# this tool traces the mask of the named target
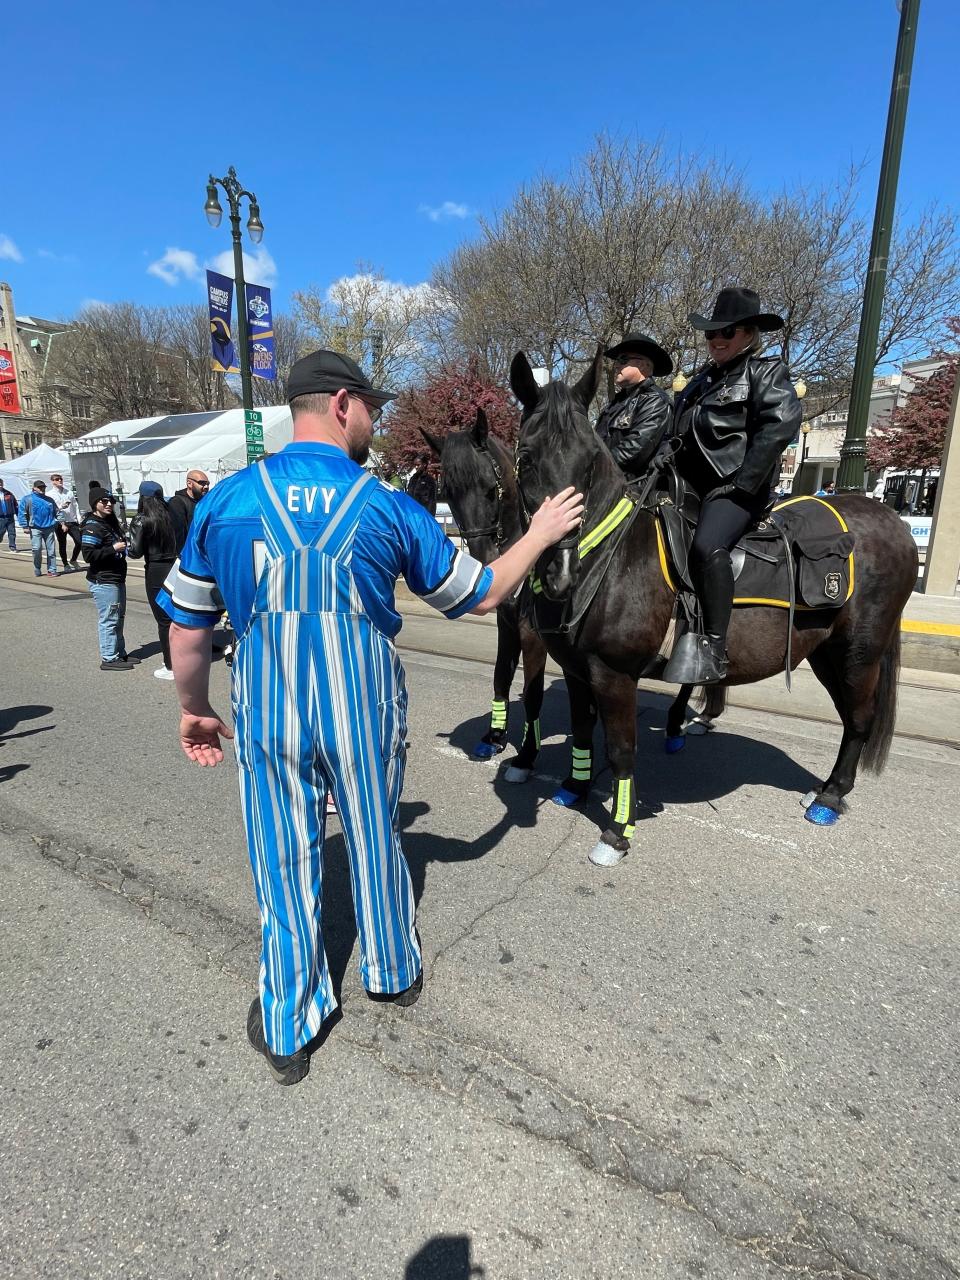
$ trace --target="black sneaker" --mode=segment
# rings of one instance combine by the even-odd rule
[[[120,671],[133,669],[135,663],[119,658],[111,660],[102,660],[100,666],[100,671]]]
[[[135,665],[139,665],[142,660],[139,657],[131,656],[127,654],[122,654],[121,657],[123,661],[135,666]]]
[[[275,1080],[283,1086],[296,1084],[305,1078],[309,1071],[310,1063],[309,1055],[306,1049],[300,1049],[293,1054],[285,1056],[274,1054],[267,1045],[265,1039],[260,1001],[258,996],[250,1006],[247,1021],[247,1035],[252,1047],[265,1058],[268,1067]]]
[[[424,980],[423,969],[413,984],[399,993],[378,993],[368,992],[368,997],[372,1000],[379,1003],[392,1003],[404,1007],[409,1007],[416,1003],[422,993]]]

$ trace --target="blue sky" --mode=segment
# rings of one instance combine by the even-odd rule
[[[415,285],[457,243],[476,234],[476,213],[491,214],[537,171],[563,172],[601,130],[661,139],[677,151],[718,154],[740,167],[758,190],[831,180],[853,163],[865,162],[864,203],[872,212],[898,24],[895,0],[666,0],[613,7],[540,0],[482,0],[471,5],[413,0],[215,5],[99,0],[91,6],[54,0],[39,6],[15,5],[5,15],[6,158],[0,212],[0,276],[12,282],[19,313],[65,318],[87,300],[165,303],[203,300],[199,269],[230,247],[228,226],[211,231],[202,213],[207,174],[236,164],[241,180],[258,193],[266,232],[255,280],[273,284],[281,309],[294,289],[352,274],[361,260],[381,267],[389,279]],[[956,72],[960,11],[957,0],[923,0],[901,179],[900,208],[918,210],[932,199],[960,206],[954,135],[960,112],[960,79]]]

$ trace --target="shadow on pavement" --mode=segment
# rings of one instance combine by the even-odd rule
[[[12,741],[51,731],[55,726],[51,724],[23,730],[19,732],[11,732],[22,722],[48,715],[54,711],[52,706],[40,704],[27,704],[0,710],[0,746]],[[0,783],[7,781],[19,773],[30,767],[26,763],[4,764],[0,767]]]
[[[471,1242],[469,1236],[437,1236],[432,1238],[415,1254],[408,1260],[404,1273],[404,1280],[478,1280],[486,1274],[484,1268],[471,1262]]]

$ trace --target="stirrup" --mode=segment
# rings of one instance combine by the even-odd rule
[[[721,682],[726,678],[728,663],[722,639],[687,631],[676,642],[670,658],[660,678],[665,682],[677,684],[707,685]]]

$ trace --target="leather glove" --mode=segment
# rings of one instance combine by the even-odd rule
[[[704,501],[724,497],[730,497],[736,495],[737,491],[737,486],[732,482],[717,487],[708,492]]]

